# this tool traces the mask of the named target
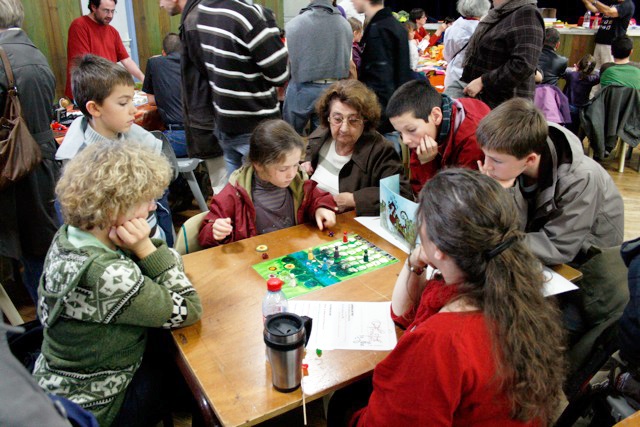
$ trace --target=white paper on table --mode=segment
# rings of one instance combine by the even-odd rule
[[[545,280],[543,293],[545,297],[562,293],[578,289],[578,287],[568,280],[559,274],[545,266],[543,272],[544,272]]]
[[[360,217],[356,217],[355,220],[387,241],[402,250],[408,254],[411,248],[409,244],[405,241],[397,238],[392,234],[381,226],[381,218],[378,216],[375,217],[363,216]]]
[[[289,300],[288,305],[288,311],[303,316],[307,316],[313,319],[311,336],[306,348],[326,350],[336,349],[359,350],[392,350],[397,342],[395,327],[390,315],[390,302],[362,302]]]

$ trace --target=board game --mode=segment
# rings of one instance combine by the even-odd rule
[[[256,264],[252,267],[267,281],[270,277],[279,277],[284,283],[282,290],[288,299],[355,277],[398,262],[398,259],[355,233],[349,233],[334,241],[286,255],[282,257]]]

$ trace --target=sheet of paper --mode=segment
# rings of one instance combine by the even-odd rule
[[[543,293],[545,297],[562,293],[578,289],[578,287],[568,280],[559,274],[545,266],[544,271],[545,279],[544,289]]]
[[[578,287],[564,277],[545,266],[543,270],[545,281],[543,289],[543,295],[546,297],[578,289]],[[432,277],[434,270],[431,266],[427,266],[426,273],[427,277]]]
[[[408,254],[410,252],[410,248],[409,244],[405,241],[397,238],[392,234],[381,226],[381,219],[379,216],[375,217],[363,217],[356,217],[355,220],[378,235],[386,240],[403,251]]]
[[[390,315],[390,302],[363,302],[290,300],[288,310],[299,315],[305,315],[313,318],[311,335],[307,348],[312,351],[316,349],[327,350],[336,349],[359,350],[392,350],[397,342],[395,327]]]

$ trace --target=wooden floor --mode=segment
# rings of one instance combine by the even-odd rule
[[[618,163],[616,159],[608,159],[603,162],[603,167],[609,172],[623,197],[625,210],[625,241],[636,238],[640,236],[640,173],[636,170],[640,162],[640,150],[634,150],[632,159],[626,162],[625,171],[621,174],[617,172]],[[270,421],[263,423],[263,427],[269,427],[279,425],[288,425],[295,426],[302,425],[302,409],[298,409]],[[308,406],[308,425],[320,427],[326,425],[323,414],[321,401],[311,402]],[[199,212],[194,204],[193,209],[174,213],[174,222],[177,227],[187,219]],[[33,305],[23,304],[18,309],[25,320],[30,320],[36,317]],[[187,414],[176,414],[174,421],[176,427],[185,427],[191,425],[191,417]]]

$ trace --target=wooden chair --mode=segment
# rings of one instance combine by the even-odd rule
[[[599,157],[603,157],[607,143],[617,138],[616,148],[612,151],[611,155],[620,154],[618,170],[621,174],[624,170],[628,144],[634,147],[640,142],[640,90],[623,86],[606,86],[596,94],[580,112],[581,126],[589,140],[589,145]]]
[[[202,212],[190,218],[180,227],[174,248],[180,255],[196,252],[203,249],[198,242],[198,235],[201,224],[208,211],[206,212]]]

